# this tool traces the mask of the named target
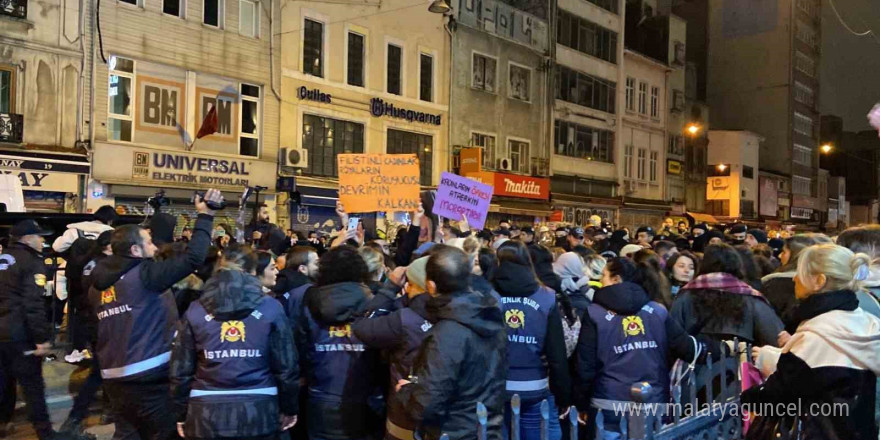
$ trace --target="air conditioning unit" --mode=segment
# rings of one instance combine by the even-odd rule
[[[303,168],[308,167],[308,151],[304,149],[292,148],[281,148],[281,167],[288,167]]]
[[[496,168],[500,171],[511,171],[512,169],[512,163],[509,157],[503,157],[497,159],[497,166]]]

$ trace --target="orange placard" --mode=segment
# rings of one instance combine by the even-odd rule
[[[339,198],[348,213],[361,213],[381,211],[414,211],[418,208],[420,187],[419,180],[420,175],[419,160],[415,154],[339,154],[337,158],[339,179]]]

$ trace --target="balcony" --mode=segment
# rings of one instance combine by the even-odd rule
[[[22,19],[27,19],[27,0],[0,0],[0,15],[4,15]]]
[[[20,144],[23,140],[23,116],[19,114],[0,113],[0,142],[5,143],[13,143]],[[4,2],[8,0],[0,0],[0,2]]]

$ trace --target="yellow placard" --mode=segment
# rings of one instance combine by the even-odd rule
[[[337,158],[339,179],[339,199],[348,213],[361,213],[383,211],[414,211],[418,208],[420,187],[419,180],[420,173],[418,157],[414,154],[339,154]]]

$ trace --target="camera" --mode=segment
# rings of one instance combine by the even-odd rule
[[[170,200],[165,195],[165,190],[159,190],[154,196],[147,199],[147,204],[153,208],[157,213],[161,207],[170,205]]]
[[[209,200],[205,202],[208,207],[212,210],[217,211],[225,209],[227,205],[225,198],[219,202],[220,203]],[[205,191],[196,191],[192,197],[192,201],[195,202],[197,195],[200,199],[204,199],[205,195]]]

